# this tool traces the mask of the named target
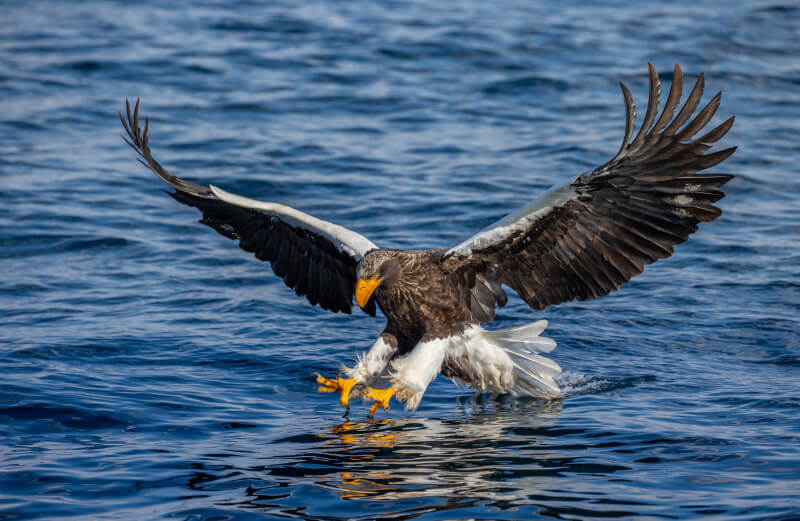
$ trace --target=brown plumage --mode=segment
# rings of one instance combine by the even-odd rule
[[[621,83],[626,110],[626,127],[622,145],[613,160],[578,177],[453,248],[415,251],[380,249],[363,236],[282,205],[249,200],[216,188],[199,186],[169,174],[152,156],[148,144],[148,124],[139,129],[138,100],[133,112],[127,104],[127,118],[120,115],[130,145],[141,156],[140,160],[176,191],[172,197],[203,212],[202,223],[239,242],[241,248],[272,264],[273,271],[300,295],[328,310],[350,313],[354,296],[366,312],[374,316],[376,303],[387,318],[387,327],[373,349],[349,372],[360,385],[382,374],[389,360],[395,359],[393,387],[415,407],[429,381],[443,368],[448,375],[479,388],[553,396],[558,389],[551,377],[561,371],[555,363],[537,354],[553,348],[538,335],[545,326],[528,329],[536,339],[522,338],[522,329],[491,333],[481,331],[477,324],[493,321],[496,309],[508,301],[502,285],[512,288],[536,311],[565,301],[593,299],[612,292],[657,259],[667,257],[703,223],[716,219],[722,211],[713,204],[725,195],[718,189],[733,177],[728,174],[700,174],[730,156],[736,148],[706,153],[732,127],[732,117],[699,138],[694,137],[709,123],[721,102],[719,93],[700,111],[696,111],[705,86],[702,73],[679,113],[683,74],[676,63],[670,92],[659,116],[660,83],[654,67],[649,64],[650,94],[642,126],[635,137],[635,105],[628,89]]]
[[[491,321],[493,316],[473,312],[471,305],[474,301],[473,293],[474,283],[467,278],[474,275],[462,269],[467,265],[463,260],[445,257],[446,249],[424,250],[402,250],[378,249],[367,253],[359,266],[358,279],[367,279],[378,273],[382,281],[372,296],[387,318],[387,332],[396,337],[399,349],[398,356],[406,353],[422,340],[441,338],[462,332],[466,325]],[[487,304],[493,307],[494,299]]]

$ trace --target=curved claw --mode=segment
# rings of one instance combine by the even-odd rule
[[[330,393],[340,391],[340,405],[349,408],[349,397],[354,387],[358,383],[353,379],[343,378],[339,374],[335,380],[325,378],[318,373],[315,373],[317,377],[316,379],[317,383],[322,384],[318,387],[318,391]]]
[[[364,396],[373,400],[374,400],[369,412],[369,416],[372,417],[377,411],[379,407],[383,407],[384,411],[388,411],[390,399],[394,396],[395,390],[391,387],[384,389],[375,389],[368,386]]]

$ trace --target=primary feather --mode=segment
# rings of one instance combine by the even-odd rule
[[[620,151],[611,161],[575,179],[449,250],[445,254],[472,262],[478,272],[490,269],[499,272],[501,281],[512,288],[535,310],[574,299],[585,300],[606,295],[643,270],[644,266],[672,254],[674,246],[683,242],[696,230],[698,223],[712,221],[721,215],[721,210],[712,204],[725,195],[717,189],[731,179],[731,174],[700,174],[735,152],[735,147],[709,154],[705,152],[731,128],[733,116],[700,138],[692,139],[710,120],[719,106],[721,94],[717,95],[682,128],[696,110],[704,88],[702,73],[679,114],[672,120],[681,93],[682,71],[676,63],[671,90],[661,116],[655,123],[660,92],[660,82],[654,68],[650,65],[650,96],[643,124],[635,138],[631,139],[635,126],[635,105],[627,87],[621,83],[626,110],[626,130]]]

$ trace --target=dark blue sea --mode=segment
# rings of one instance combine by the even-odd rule
[[[0,519],[229,520],[663,519],[800,520],[800,11],[797,3],[783,0],[730,3],[682,1],[656,6],[636,0],[539,4],[533,2],[335,1],[2,2],[0,15]],[[382,317],[331,315],[297,297],[263,264],[199,222],[198,212],[175,202],[120,138],[124,99],[141,97],[154,155],[175,174],[251,197],[282,202],[357,230],[384,247],[422,248],[454,245],[547,189],[613,157],[624,133],[624,109],[617,81],[626,81],[644,113],[648,60],[661,72],[665,94],[677,60],[691,82],[705,71],[708,98],[725,91],[716,124],[735,113],[737,122],[720,146],[739,146],[738,152],[714,171],[736,174],[720,204],[725,213],[619,291],[598,301],[566,303],[536,314],[514,296],[491,327],[509,327],[544,318],[559,347],[550,354],[562,367],[563,402],[471,394],[441,377],[431,385],[418,411],[409,414],[396,404],[371,420],[360,402],[345,419],[334,395],[317,393],[314,372],[331,376],[370,346],[385,324]]]

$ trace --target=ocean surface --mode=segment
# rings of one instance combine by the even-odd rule
[[[641,519],[800,520],[800,6],[785,0],[727,3],[685,0],[658,7],[639,1],[572,2],[548,5],[512,1],[266,2],[77,2],[32,0],[0,3],[0,519],[249,520]],[[141,165],[121,139],[117,112],[138,96],[150,121],[152,152],[173,173],[252,197],[281,202],[355,229],[386,248],[450,247],[556,184],[612,158],[622,138],[625,114],[617,81],[626,81],[644,112],[649,59],[668,86],[673,64],[679,60],[690,82],[705,71],[708,99],[719,89],[725,91],[716,124],[735,113],[737,123],[719,146],[739,145],[738,152],[714,171],[737,175],[725,188],[724,215],[614,294],[596,301],[564,304],[536,314],[514,296],[490,328],[509,327],[547,318],[566,397],[557,402],[473,394],[440,377],[431,385],[418,411],[409,414],[396,404],[371,420],[360,402],[345,419],[334,395],[317,393],[314,372],[331,376],[370,346],[384,325],[383,317],[333,315],[308,305],[251,256],[197,221],[200,214],[164,195],[165,185]]]

